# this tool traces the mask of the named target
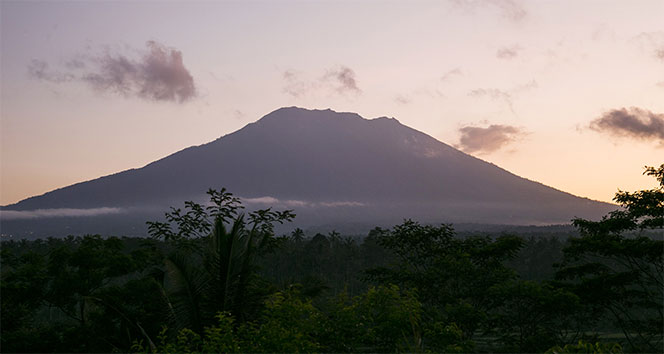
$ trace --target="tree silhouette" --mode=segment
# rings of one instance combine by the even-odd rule
[[[661,351],[662,346],[664,309],[664,240],[662,239],[664,227],[664,163],[657,168],[646,167],[644,174],[654,176],[660,184],[657,188],[632,193],[619,191],[613,199],[623,207],[596,221],[574,219],[573,223],[580,230],[581,238],[571,238],[564,250],[565,260],[557,274],[557,278],[576,293],[596,314],[608,313],[623,332],[633,351]]]
[[[173,244],[176,250],[165,258],[163,266],[154,273],[162,285],[162,295],[168,306],[168,311],[172,322],[178,330],[188,328],[200,333],[206,325],[212,324],[217,313],[222,312],[229,312],[241,321],[260,304],[265,291],[253,286],[256,280],[255,259],[259,253],[271,249],[276,241],[274,237],[274,224],[292,220],[294,214],[289,210],[279,212],[266,209],[250,212],[245,222],[245,214],[239,212],[243,207],[238,199],[224,189],[220,191],[209,190],[211,206],[206,207],[194,202],[185,202],[185,211],[173,208],[166,215],[167,222],[149,222],[149,232],[153,238],[162,239]]]

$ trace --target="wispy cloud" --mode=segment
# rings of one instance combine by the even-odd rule
[[[323,207],[357,207],[366,205],[363,203],[353,201],[342,201],[338,202],[321,202],[316,204],[319,205]]]
[[[33,78],[54,83],[77,81],[86,83],[98,92],[109,92],[119,94],[127,97],[132,96],[155,101],[162,101],[185,102],[197,96],[197,90],[192,76],[184,64],[181,52],[154,41],[148,41],[144,52],[141,58],[135,59],[119,53],[112,53],[108,50],[101,54],[77,57],[69,60],[65,63],[63,70],[51,70],[47,62],[34,59],[28,66],[28,73]]]
[[[12,210],[0,210],[0,216],[6,220],[25,219],[44,218],[67,217],[84,217],[104,215],[117,214],[124,212],[122,209],[118,208],[103,207],[101,208],[79,209],[69,208],[41,209],[16,211]]]
[[[262,196],[264,197],[248,198],[242,198],[242,201],[248,205],[255,204],[274,207],[309,207],[307,208],[323,207],[327,208],[332,207],[352,207],[363,206],[366,204],[355,201],[335,201],[317,202],[297,200],[282,200],[269,196]]]
[[[409,97],[402,95],[397,95],[394,97],[394,101],[399,104],[404,105],[410,104],[411,103],[411,99]]]
[[[324,74],[315,79],[308,79],[304,73],[293,70],[287,70],[282,73],[282,78],[284,82],[283,92],[294,97],[300,97],[310,93],[320,92],[321,90],[343,95],[356,95],[362,92],[357,83],[356,73],[351,68],[343,65],[327,69]]]
[[[282,77],[285,84],[282,91],[294,97],[299,97],[305,94],[307,91],[312,89],[311,84],[312,83],[308,83],[302,79],[300,74],[292,70],[287,70],[283,72]]]
[[[481,154],[494,152],[506,146],[522,137],[526,134],[522,129],[508,125],[491,125],[487,127],[466,126],[459,129],[461,135],[459,144],[456,147],[468,153],[477,153]]]
[[[27,68],[28,72],[28,75],[32,78],[39,80],[47,81],[53,83],[60,83],[72,81],[77,77],[69,73],[64,73],[51,70],[51,69],[48,63],[44,61],[36,59],[32,59]]]
[[[523,49],[518,45],[512,45],[514,46],[505,47],[498,49],[496,53],[496,57],[500,59],[503,59],[508,60],[513,59],[519,55],[519,52]]]
[[[517,0],[484,0],[483,2],[496,7],[500,10],[503,16],[508,19],[514,21],[521,21],[527,16],[527,12],[521,2]]]
[[[616,109],[606,112],[591,122],[589,128],[595,131],[608,134],[619,137],[658,142],[660,146],[664,146],[664,114],[660,114],[636,107],[630,107],[629,109],[625,108]]]
[[[664,31],[660,31],[658,32],[643,32],[636,36],[632,37],[630,41],[635,43],[642,48],[640,49],[645,51],[650,52],[653,57],[659,60],[664,61]]]
[[[331,84],[335,87],[338,92],[343,93],[359,93],[362,91],[357,87],[356,75],[354,71],[350,68],[345,66],[339,66],[328,70],[321,80]]]
[[[663,47],[656,50],[655,53],[656,58],[660,59],[660,60],[664,61],[664,45]]]
[[[518,22],[524,19],[527,15],[527,11],[519,0],[448,0],[459,8],[472,12],[478,9],[485,8],[492,8],[497,9],[504,18],[514,22]]]
[[[603,24],[598,25],[591,35],[592,40],[595,41],[607,40],[611,41],[615,41],[616,39],[616,34],[614,30],[607,24],[605,23],[601,23]]]
[[[514,107],[514,98],[520,94],[538,88],[538,83],[534,80],[532,80],[524,84],[518,85],[508,90],[504,90],[495,88],[480,88],[472,90],[468,93],[468,96],[478,98],[487,97],[493,100],[503,101],[514,115],[516,115]]]
[[[444,82],[448,81],[456,76],[462,76],[463,74],[462,70],[460,68],[456,68],[454,69],[449,71],[442,75],[440,79],[443,83]]]
[[[298,200],[280,200],[276,198],[269,196],[262,196],[264,197],[248,198],[242,198],[243,202],[250,204],[258,204],[270,206],[276,206],[297,207],[304,207],[310,205],[307,202]]]
[[[498,89],[492,88],[485,89],[485,88],[474,89],[474,90],[470,91],[468,95],[472,97],[488,97],[494,100],[502,100],[509,108],[512,113],[515,113],[513,105],[512,96],[509,92]]]
[[[539,86],[537,82],[538,81],[532,80],[528,82],[527,83],[518,85],[512,88],[510,91],[513,94],[517,94],[525,92],[536,89],[539,87]]]

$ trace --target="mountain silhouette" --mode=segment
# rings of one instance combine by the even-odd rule
[[[135,217],[166,210],[168,205],[180,205],[185,200],[203,201],[208,188],[225,188],[244,199],[250,209],[270,206],[295,209],[297,225],[313,225],[342,223],[389,224],[407,218],[428,222],[474,222],[508,224],[535,224],[568,223],[572,217],[596,218],[616,208],[612,205],[578,197],[520,177],[489,163],[464,153],[423,133],[403,125],[393,118],[365,119],[354,113],[341,113],[330,110],[312,110],[291,107],[279,109],[237,131],[203,145],[190,147],[137,169],[133,169],[55,190],[2,208],[5,215],[7,210],[24,212],[41,209],[80,209],[113,208],[122,212],[112,216],[65,217],[70,231],[73,225],[95,227],[94,221],[104,217],[114,217],[114,232],[145,233],[137,223],[128,231],[118,224],[130,214]],[[59,218],[38,218],[14,220],[3,216],[3,230],[9,225],[13,233],[41,221],[49,224],[51,234],[59,233]],[[107,230],[85,230],[102,234]]]

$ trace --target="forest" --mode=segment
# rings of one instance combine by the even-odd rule
[[[165,213],[164,220],[147,222],[150,238],[88,236],[14,241],[1,241],[1,352],[132,352],[155,353],[249,352],[514,352],[585,353],[662,352],[664,329],[664,164],[646,168],[644,173],[658,180],[656,189],[617,193],[614,200],[621,208],[598,220],[573,219],[577,236],[456,233],[453,224],[425,225],[409,219],[388,229],[375,228],[363,236],[345,236],[336,232],[310,234],[298,228],[285,235],[275,235],[275,225],[287,223],[296,217],[291,210],[245,210],[240,199],[224,189],[208,191],[210,203],[200,204],[189,201]]]

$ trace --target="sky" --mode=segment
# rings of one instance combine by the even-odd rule
[[[392,117],[441,141],[523,177],[578,195],[609,202],[618,190],[631,191],[655,187],[655,180],[642,174],[643,167],[664,164],[664,1],[585,0],[559,1],[479,0],[401,1],[129,1],[5,1],[0,1],[0,205],[5,205],[67,185],[142,166],[187,147],[205,143],[241,128],[284,105],[357,113],[366,118]]]

